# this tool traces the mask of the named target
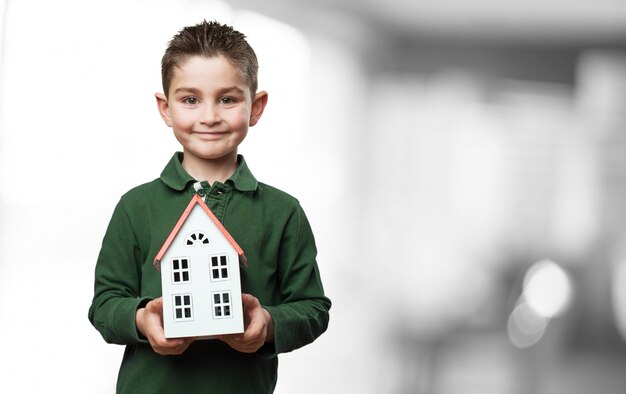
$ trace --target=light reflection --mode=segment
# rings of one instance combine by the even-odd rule
[[[509,317],[507,327],[509,338],[513,345],[519,348],[527,348],[537,343],[544,335],[550,319],[539,315],[531,308],[527,302],[522,301],[513,311]]]
[[[563,268],[551,260],[541,260],[530,267],[524,277],[523,290],[516,306],[510,315],[507,324],[507,331],[511,343],[518,348],[528,348],[539,342],[544,335],[551,319],[562,314],[567,308],[571,301],[572,295],[572,286],[570,278]]]
[[[566,309],[570,301],[572,293],[572,289],[571,282],[567,274],[560,266],[553,262],[548,260],[542,260],[533,265],[528,271],[524,279],[524,287],[523,294],[526,301],[533,311],[539,315],[544,317],[551,318],[559,315]]]

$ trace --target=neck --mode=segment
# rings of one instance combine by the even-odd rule
[[[184,152],[184,156],[182,166],[189,175],[200,181],[206,180],[211,184],[217,181],[223,183],[234,173],[237,167],[237,157],[236,152],[232,155],[228,155],[218,159],[206,159]]]

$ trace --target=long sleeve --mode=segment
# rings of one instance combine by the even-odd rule
[[[274,337],[274,354],[292,351],[312,342],[327,329],[329,321],[329,310],[332,302],[325,296],[316,260],[317,252],[313,235],[308,221],[299,204],[288,221],[284,229],[278,257],[278,270],[281,304],[274,306],[266,306],[274,321],[275,332]]]
[[[101,334],[107,343],[128,344],[146,342],[138,334],[135,323],[135,316],[137,308],[141,305],[147,303],[148,298],[140,298],[141,267],[138,244],[130,220],[124,208],[123,199],[116,207],[106,232],[98,258],[95,273],[94,297],[89,312],[89,319],[94,326]]]

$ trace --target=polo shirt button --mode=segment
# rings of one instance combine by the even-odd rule
[[[197,192],[200,197],[204,197],[205,195],[205,191],[202,189],[198,190]]]

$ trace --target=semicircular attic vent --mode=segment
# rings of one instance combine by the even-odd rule
[[[209,244],[209,240],[207,236],[201,231],[195,231],[188,235],[185,241],[185,246],[207,245]]]

